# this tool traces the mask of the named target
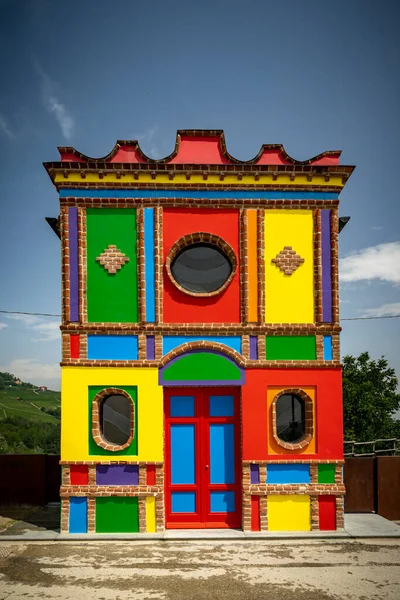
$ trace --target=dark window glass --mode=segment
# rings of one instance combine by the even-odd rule
[[[122,445],[127,442],[131,434],[131,414],[132,406],[130,400],[123,395],[112,395],[104,399],[100,407],[100,422],[102,435],[107,442],[117,445]]]
[[[229,277],[232,271],[232,265],[230,261],[223,251],[213,244],[205,243],[196,243],[183,248],[173,261],[171,265],[171,272],[178,284],[188,291],[200,293],[207,293],[215,291],[222,287]]]
[[[276,406],[276,421],[277,435],[282,441],[290,443],[295,443],[301,440],[305,434],[305,405],[303,399],[296,395],[292,394],[284,394],[277,399]]]

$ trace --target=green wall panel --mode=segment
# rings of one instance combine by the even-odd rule
[[[135,409],[135,424],[134,437],[130,445],[122,451],[109,451],[97,445],[92,436],[92,403],[95,396],[101,391],[111,386],[89,386],[88,401],[88,409],[89,413],[88,418],[89,427],[88,436],[89,455],[93,456],[100,455],[116,456],[123,455],[138,455],[138,413],[137,390],[137,386],[122,386],[116,385],[112,386],[123,390],[127,392],[133,400]]]
[[[216,354],[204,352],[189,354],[182,357],[165,369],[163,373],[163,379],[166,381],[173,381],[178,380],[183,381],[232,380],[240,380],[241,373],[238,367],[223,357]]]
[[[316,360],[316,340],[314,336],[266,336],[266,356],[267,360]]]
[[[106,209],[87,209],[87,298],[88,322],[138,322],[137,251],[136,209]],[[130,259],[121,269],[114,274],[108,273],[105,268],[95,259],[107,249],[109,245],[114,245]]]
[[[335,464],[318,464],[318,483],[325,484],[335,484]]]
[[[96,533],[135,533],[139,531],[138,501],[138,497],[126,497],[113,496],[109,497],[96,497]]]

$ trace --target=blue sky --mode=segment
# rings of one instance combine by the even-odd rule
[[[400,259],[398,157],[400,88],[399,71],[400,39],[398,33],[400,4],[394,1],[338,0],[334,4],[311,0],[276,2],[263,0],[245,2],[216,0],[196,2],[115,0],[112,4],[103,0],[61,3],[50,0],[0,0],[0,73],[2,84],[0,98],[0,310],[60,313],[60,244],[43,218],[58,215],[58,197],[41,163],[58,159],[57,145],[71,145],[89,156],[100,157],[108,153],[118,139],[138,139],[146,154],[159,158],[172,152],[177,128],[224,128],[229,152],[240,159],[252,159],[263,143],[283,143],[290,156],[304,160],[327,149],[343,149],[342,162],[358,166],[341,196],[341,215],[351,215],[351,221],[340,235],[342,317],[400,315]],[[26,380],[59,389],[60,338],[57,319],[0,315],[0,370],[8,370]],[[367,349],[374,358],[384,354],[400,376],[399,332],[400,319],[343,321],[342,353],[357,354]]]

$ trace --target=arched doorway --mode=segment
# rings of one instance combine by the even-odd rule
[[[160,373],[160,381],[164,387],[165,437],[165,492],[166,528],[241,528],[241,496],[240,387],[244,383],[245,373],[234,360],[220,352],[203,349],[183,353],[166,364]]]

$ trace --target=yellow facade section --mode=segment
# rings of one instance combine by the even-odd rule
[[[311,527],[310,498],[308,495],[269,495],[267,498],[268,522],[268,530],[273,531],[309,531]]]
[[[314,268],[313,235],[313,216],[311,210],[265,210],[265,253],[265,322],[270,323],[314,323],[314,284],[313,280]],[[305,261],[290,275],[284,274],[272,260],[283,250],[285,246],[290,246]]]
[[[156,506],[155,497],[148,496],[146,499],[146,529],[147,533],[156,533]]]
[[[271,405],[276,395],[284,389],[284,387],[277,387],[268,387],[267,394],[268,436],[268,453],[276,455],[278,454],[282,455],[284,454],[289,456],[295,453],[296,455],[301,454],[307,455],[316,453],[316,405],[315,401],[316,393],[315,388],[310,386],[301,386],[301,389],[312,399],[313,405],[313,430],[314,434],[309,444],[305,448],[293,450],[288,450],[277,444],[273,437],[272,418],[272,412]]]
[[[94,461],[108,463],[115,461],[133,462],[142,461],[163,461],[163,390],[158,384],[158,370],[154,368],[121,368],[73,367],[62,367],[61,409],[61,461]],[[138,455],[88,455],[89,427],[88,389],[91,385],[110,387],[137,386],[138,418],[137,428],[138,436]]]
[[[257,186],[268,185],[276,186],[277,184],[287,186],[300,185],[306,188],[311,188],[316,185],[324,187],[335,187],[342,188],[344,184],[341,176],[331,176],[327,182],[324,175],[315,175],[311,181],[307,179],[307,175],[296,175],[293,181],[289,175],[278,175],[277,179],[273,179],[273,174],[260,174],[256,181],[254,175],[245,175],[240,179],[235,175],[226,175],[221,183],[220,175],[209,175],[205,182],[202,175],[191,175],[188,181],[185,174],[175,174],[172,180],[167,174],[157,174],[153,180],[151,173],[140,173],[136,180],[133,173],[123,173],[119,178],[113,173],[109,174],[105,173],[100,180],[98,173],[85,173],[85,183],[131,183],[135,184],[146,183],[155,183],[162,184],[166,186],[173,187],[177,184],[183,184],[187,186],[189,184],[217,184],[226,186],[233,185],[239,186],[249,184]],[[71,171],[66,179],[63,173],[55,173],[54,183],[62,183],[83,182],[80,173]]]

